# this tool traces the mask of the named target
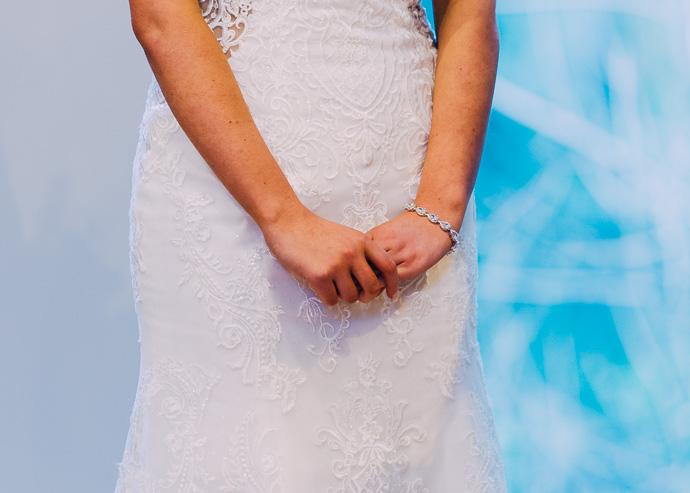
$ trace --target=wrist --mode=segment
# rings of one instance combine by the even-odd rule
[[[279,200],[273,199],[263,204],[253,215],[254,219],[261,230],[266,234],[267,231],[287,225],[296,223],[313,214],[310,210],[301,203],[296,195],[293,195]]]
[[[404,207],[405,211],[414,213],[421,218],[427,220],[436,227],[437,227],[439,232],[443,232],[450,241],[451,244],[448,253],[449,254],[455,251],[459,245],[460,241],[459,231],[448,222],[438,215],[413,202],[408,202]]]
[[[459,230],[462,224],[467,206],[468,201],[464,197],[460,198],[456,195],[452,197],[441,197],[437,194],[430,196],[422,193],[418,193],[413,203],[418,207],[425,208],[428,212],[437,216],[442,220],[448,222],[454,230]]]
[[[425,158],[421,179],[414,202],[419,206],[424,207],[448,221],[456,229],[461,226],[467,206],[473,190],[476,177],[477,166],[468,158],[463,158],[463,153],[459,150],[442,152],[437,146],[434,150],[430,147]]]

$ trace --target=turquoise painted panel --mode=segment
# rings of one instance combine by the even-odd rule
[[[690,126],[690,5],[686,2],[599,1],[561,2],[504,0],[496,6],[502,43],[497,86],[484,158],[476,187],[480,266],[480,336],[487,380],[504,454],[511,492],[690,492]]]

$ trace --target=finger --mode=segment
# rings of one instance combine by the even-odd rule
[[[338,299],[338,294],[335,285],[332,280],[327,280],[329,281],[324,281],[315,283],[311,285],[317,296],[325,305],[329,306],[333,306],[337,303]]]
[[[408,262],[403,262],[397,265],[397,269],[400,281],[404,281],[417,276],[416,275]]]
[[[368,259],[380,272],[385,284],[387,294],[390,299],[395,299],[398,288],[398,273],[396,267],[396,263],[391,255],[386,252],[380,246],[373,242],[367,244],[365,252]]]
[[[429,269],[429,265],[417,259],[413,260],[409,260],[402,263],[397,266],[400,281],[408,280],[416,277],[424,273]]]
[[[368,303],[380,294],[381,290],[381,284],[374,269],[378,270],[377,268],[373,268],[368,262],[364,261],[353,266],[353,274],[361,289],[359,293],[359,301],[363,303]]]
[[[360,296],[363,290],[359,282],[353,274],[352,278],[353,282],[354,283],[358,293]]]
[[[397,263],[401,250],[405,245],[397,237],[379,233],[378,226],[365,234],[375,243],[381,247],[384,251],[389,253]]]
[[[364,233],[366,236],[373,240],[377,235],[377,231],[378,233],[379,226],[377,226],[373,228]]]
[[[348,303],[353,303],[357,301],[359,297],[359,293],[350,273],[349,272],[335,277],[335,285],[339,298]]]
[[[377,291],[377,293],[374,299],[379,296],[385,291],[385,284],[384,286],[382,282],[381,284],[381,286]],[[368,300],[371,301],[373,300]],[[361,303],[361,300],[360,301]]]

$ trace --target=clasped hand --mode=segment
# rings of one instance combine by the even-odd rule
[[[368,303],[385,291],[389,298],[395,299],[398,289],[398,282],[418,276],[435,264],[447,253],[451,245],[450,237],[436,225],[415,214],[404,213],[374,228],[365,234],[356,230],[322,218],[307,210],[298,216],[263,231],[268,246],[277,260],[290,272],[304,279],[325,305],[333,306],[341,299],[348,303],[360,302]]]

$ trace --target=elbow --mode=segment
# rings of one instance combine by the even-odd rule
[[[497,21],[495,15],[490,23],[489,34],[489,43],[496,58],[498,57],[500,50],[500,34]]]
[[[495,49],[497,53],[500,45],[500,37],[497,19],[495,2],[487,2],[482,12],[481,17],[484,21],[486,28],[488,41]]]
[[[482,41],[491,57],[497,60],[500,49],[500,35],[497,21],[495,13],[492,11],[487,13],[478,19],[477,30],[475,31]]]
[[[495,8],[495,4],[491,2],[486,2],[475,13],[475,17],[469,16],[469,18],[474,20],[476,28],[477,35],[481,37],[488,49],[489,53],[497,58],[500,50],[500,36]]]
[[[150,0],[130,0],[131,12],[131,24],[134,35],[146,53],[157,52],[163,46],[177,43],[183,37],[198,33],[202,25],[207,31],[207,26],[196,3],[170,1],[154,2]]]
[[[157,32],[159,32],[155,20],[145,15],[132,13],[131,22],[132,30],[136,39],[145,50],[153,41],[153,39],[157,38]]]
[[[156,44],[158,40],[164,36],[166,27],[169,23],[165,12],[156,10],[155,8],[145,5],[140,5],[134,2],[130,2],[131,6],[131,22],[132,30],[137,40],[145,50]]]

